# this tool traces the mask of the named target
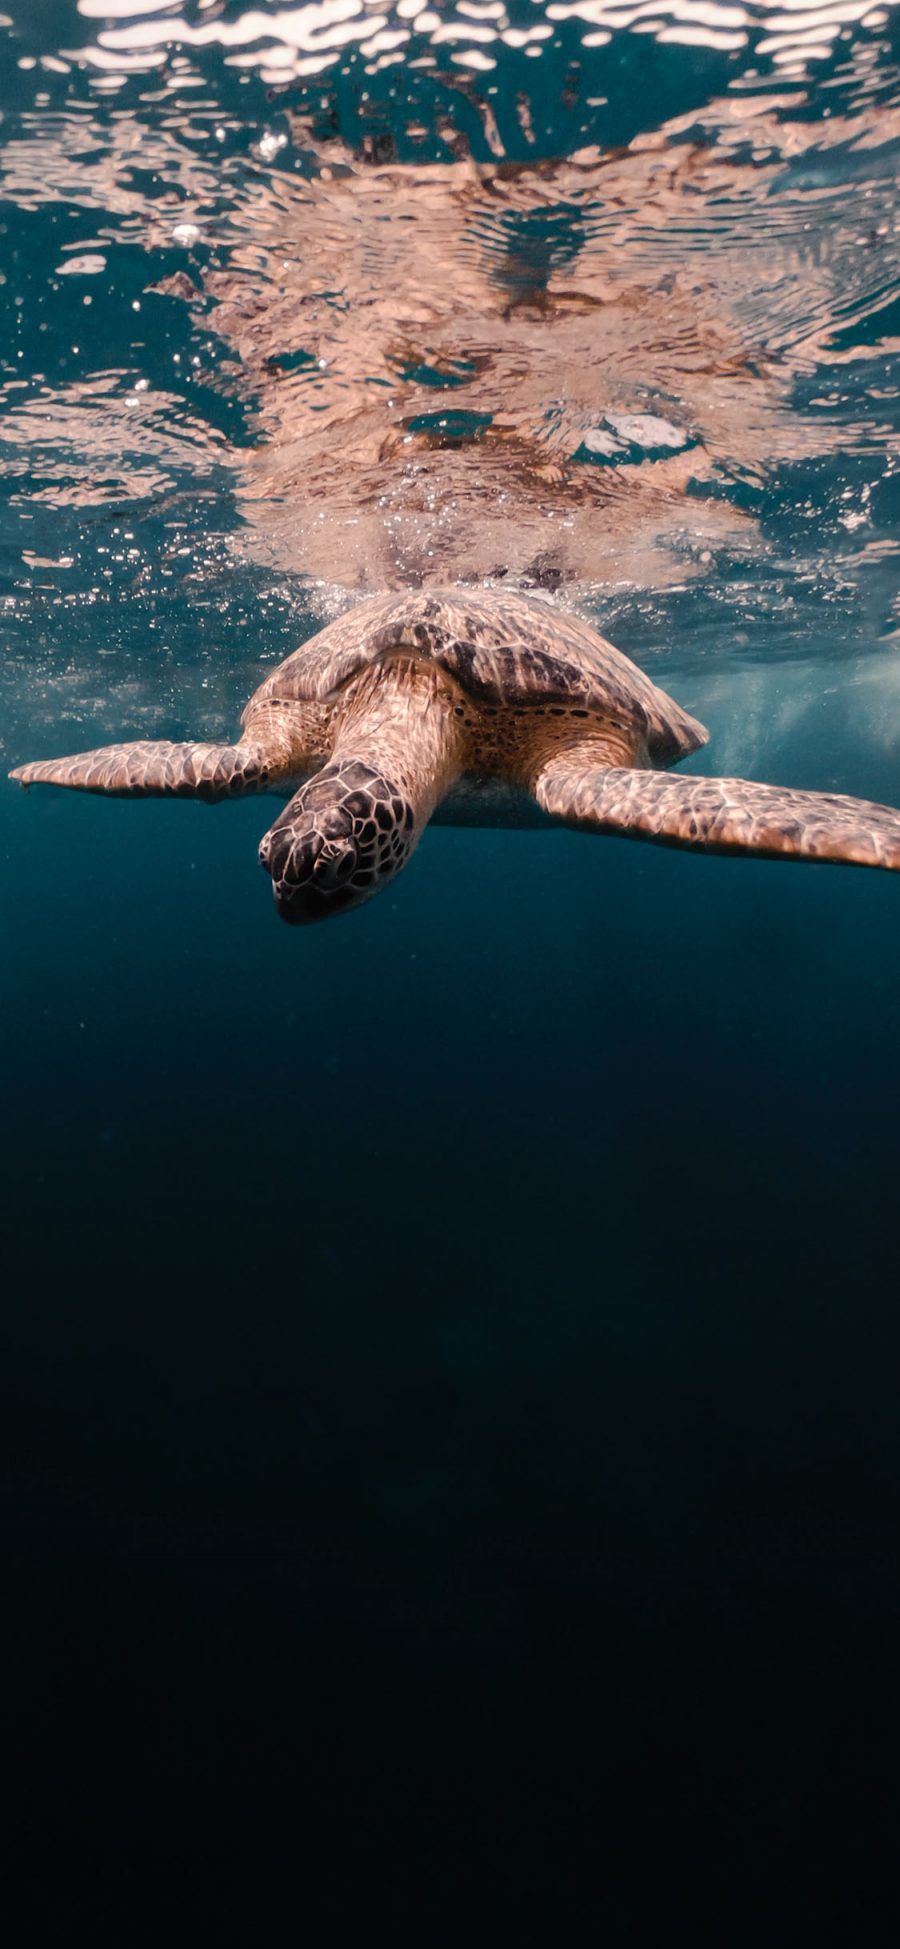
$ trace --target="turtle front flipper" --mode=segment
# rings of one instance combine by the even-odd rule
[[[900,871],[900,810],[850,797],[789,789],[737,779],[677,775],[621,768],[598,768],[586,749],[571,748],[549,758],[535,779],[534,794],[544,811],[573,827],[712,853],[826,861]]]
[[[20,766],[8,775],[23,786],[48,785],[113,796],[181,796],[213,800],[268,790],[272,771],[266,754],[257,744],[241,742],[236,745],[147,741],[113,745],[56,760],[41,761]]]

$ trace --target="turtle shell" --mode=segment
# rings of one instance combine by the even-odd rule
[[[480,702],[519,708],[530,705],[581,706],[620,724],[632,726],[643,736],[651,761],[666,765],[705,744],[707,732],[586,622],[544,600],[498,590],[472,594],[456,589],[407,592],[365,600],[319,632],[273,671],[251,700],[254,706],[265,699],[326,700],[366,666],[402,652],[439,663],[467,694]]]

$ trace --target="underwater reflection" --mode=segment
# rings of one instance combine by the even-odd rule
[[[582,151],[564,161],[529,164],[366,165],[336,141],[317,146],[318,174],[303,182],[282,175],[257,187],[252,237],[202,280],[214,327],[234,349],[257,405],[262,447],[242,460],[241,506],[274,560],[355,588],[511,575],[548,587],[613,577],[640,584],[691,573],[715,546],[752,547],[753,496],[780,467],[829,453],[838,438],[834,416],[796,410],[797,379],[859,360],[869,320],[900,287],[893,181],[874,172],[865,236],[840,184],[812,196],[785,183],[786,151],[802,152],[803,127],[781,125],[761,101],[711,105],[708,137],[677,123],[621,152]],[[898,116],[880,109],[846,120],[844,142],[894,141]],[[841,413],[840,445],[876,441],[885,434],[878,404],[851,423]],[[767,160],[746,161],[748,129]]]
[[[217,164],[205,140],[213,104],[160,116],[147,108],[38,114],[5,145],[6,195],[34,218],[65,201],[79,233],[59,242],[48,295],[100,291],[127,249],[142,269],[134,364],[90,366],[91,334],[70,348],[76,371],[9,379],[4,433],[10,476],[30,499],[59,506],[148,499],[228,467],[244,525],[241,548],[248,558],[351,591],[504,578],[546,588],[680,585],[725,549],[732,560],[761,558],[760,516],[770,484],[835,454],[866,462],[860,500],[832,512],[867,547],[873,487],[894,473],[898,392],[892,369],[900,289],[900,243],[895,186],[900,100],[880,69],[878,90],[850,89],[823,120],[808,118],[806,93],[741,86],[614,147],[585,142],[563,157],[508,157],[490,100],[481,96],[491,154],[478,160],[459,129],[444,128],[453,160],[387,161],[371,137],[352,146],[317,113],[285,108],[281,130]],[[198,352],[149,377],[160,310],[185,313]],[[238,31],[239,20],[178,27],[197,46]],[[241,402],[247,429],[236,442],[214,402]],[[527,99],[517,99],[517,135],[532,131]],[[141,23],[144,48],[173,22]]]

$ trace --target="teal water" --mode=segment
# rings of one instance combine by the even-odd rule
[[[554,832],[430,831],[396,889],[326,928],[281,928],[255,854],[270,806],[107,802],[1,791],[4,1249],[5,1868],[17,1942],[252,1944],[339,1938],[361,1904],[369,1933],[651,1943],[895,1943],[899,1459],[897,1223],[900,908],[894,875],[696,857]],[[492,276],[530,294],[576,261],[699,266],[783,389],[769,419],[754,390],[697,486],[679,489],[676,542],[631,559],[627,469],[657,465],[657,448],[607,451],[627,512],[561,590],[711,729],[693,766],[900,802],[898,391],[900,60],[895,10],[720,8],[451,10],[174,7],[8,3],[2,78],[0,752],[10,763],[131,735],[228,735],[260,672],[298,645],[342,599],[288,496],[245,470],[278,444],[253,343],[221,328],[204,279],[238,261],[271,305],[266,240],[340,138],[350,160],[536,159],[663,140],[721,156],[722,179],[672,213],[660,188],[583,204],[568,187],[523,216],[511,185],[473,218]],[[614,365],[615,409],[680,411],[647,334]],[[561,379],[552,407],[574,454],[614,398],[591,416]],[[300,330],[277,348],[302,432],[310,369]],[[513,410],[489,364],[477,380],[475,465],[489,450],[483,415]],[[380,290],[382,234],[363,210],[358,235]],[[448,411],[465,419],[472,362],[461,348]],[[187,273],[207,310],[148,287]],[[440,225],[426,217],[410,249],[440,258]],[[333,328],[361,301],[347,270]],[[353,496],[354,423],[338,423]]]

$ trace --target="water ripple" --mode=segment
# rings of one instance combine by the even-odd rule
[[[0,170],[10,216],[7,357],[1,362],[9,502],[29,520],[123,507],[145,511],[214,485],[233,555],[338,590],[457,577],[512,578],[557,588],[674,591],[716,566],[735,586],[749,576],[759,602],[790,573],[797,592],[873,583],[896,553],[897,354],[900,349],[900,77],[892,38],[898,15],[845,1],[836,6],[667,4],[425,5],[413,0],[244,9],[81,0],[81,44],[19,58],[21,96],[7,114]],[[636,89],[634,61],[656,42],[656,93]],[[62,527],[58,546],[29,550],[52,561],[77,545]]]

